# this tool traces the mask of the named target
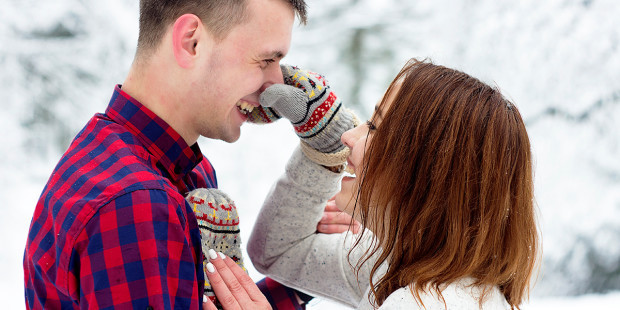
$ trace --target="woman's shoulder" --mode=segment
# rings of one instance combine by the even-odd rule
[[[443,288],[442,293],[445,303],[435,292],[426,292],[419,294],[424,307],[416,300],[409,287],[403,287],[391,293],[379,309],[414,309],[441,310],[448,309],[479,310],[479,298],[483,292],[483,288],[478,286],[471,286],[474,280],[466,278],[455,282],[448,285]],[[510,307],[501,293],[498,287],[493,287],[485,299],[483,305],[482,309],[486,310],[505,309],[510,309]]]

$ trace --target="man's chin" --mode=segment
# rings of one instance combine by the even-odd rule
[[[228,136],[224,137],[217,138],[217,140],[220,140],[229,143],[233,143],[239,140],[239,136],[234,137]]]
[[[214,133],[208,134],[203,134],[202,136],[207,139],[218,140],[220,140],[229,143],[233,143],[239,140],[240,136],[240,129],[236,129],[238,130],[235,132],[221,133],[218,135],[212,134]]]
[[[239,140],[240,136],[240,128],[237,132],[230,135],[227,135],[219,139],[221,140],[228,143],[233,143]]]

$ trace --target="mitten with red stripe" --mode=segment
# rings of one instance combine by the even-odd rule
[[[296,67],[288,65],[281,65],[285,84],[276,84],[269,87],[260,95],[260,106],[274,110],[276,114],[289,119],[293,125],[296,133],[302,141],[302,150],[311,160],[326,166],[336,166],[345,162],[349,151],[341,141],[341,135],[346,131],[356,126],[358,121],[354,113],[344,107],[341,101],[332,90],[328,82],[322,75]]]
[[[192,208],[196,216],[201,236],[201,244],[204,258],[203,265],[205,276],[205,287],[204,294],[208,297],[220,308],[219,303],[215,298],[215,294],[206,275],[208,259],[207,253],[210,248],[228,256],[245,270],[240,244],[241,245],[239,225],[239,218],[234,201],[225,193],[219,189],[209,188],[198,188],[187,194],[186,199]]]

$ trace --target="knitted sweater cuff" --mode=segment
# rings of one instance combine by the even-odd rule
[[[346,146],[339,151],[332,153],[324,153],[317,150],[311,146],[303,140],[300,140],[301,149],[308,159],[320,165],[331,167],[341,165],[345,163],[347,158],[350,153],[350,149]],[[360,123],[359,119],[354,112],[346,108],[346,113],[350,114],[352,119],[353,127],[357,127]]]

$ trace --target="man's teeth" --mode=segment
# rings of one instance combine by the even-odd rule
[[[245,101],[241,100],[239,101],[238,101],[236,105],[243,114],[247,114],[251,113],[254,108],[254,106]]]

